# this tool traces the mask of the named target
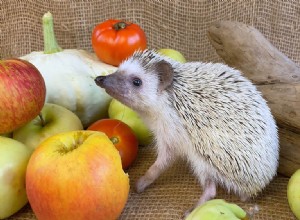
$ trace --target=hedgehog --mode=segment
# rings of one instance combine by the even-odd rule
[[[276,175],[278,165],[279,151],[278,128],[266,101],[253,83],[238,70],[221,63],[188,62],[180,63],[149,49],[144,51],[138,51],[120,64],[116,72],[110,75],[97,77],[94,82],[104,89],[111,96],[136,111],[144,121],[153,134],[157,156],[156,161],[136,183],[136,192],[142,192],[179,158],[183,158],[190,166],[193,173],[202,187],[202,194],[198,201],[192,209],[217,196],[217,187],[221,187],[230,193],[235,193],[243,202],[253,198],[267,186]]]

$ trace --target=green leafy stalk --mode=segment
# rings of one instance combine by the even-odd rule
[[[54,33],[53,22],[53,17],[51,13],[50,12],[46,12],[48,13],[45,13],[42,19],[43,25],[44,46],[44,53],[46,54],[50,54],[62,51],[62,49],[58,44]]]

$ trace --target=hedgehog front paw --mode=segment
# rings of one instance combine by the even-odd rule
[[[240,196],[240,200],[243,202],[247,202],[250,201],[251,197],[247,195],[241,194]]]
[[[152,182],[152,181],[145,176],[143,176],[139,178],[135,185],[136,191],[138,193],[140,193],[144,191]]]

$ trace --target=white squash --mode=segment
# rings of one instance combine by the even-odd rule
[[[62,50],[58,45],[56,41],[53,29],[53,19],[51,13],[47,12],[43,17],[44,43],[45,41],[44,51],[34,52],[19,58],[29,61],[39,69],[44,78],[46,86],[46,102],[53,103],[63,106],[72,111],[80,118],[85,128],[93,122],[102,118],[107,117],[107,112],[111,97],[101,88],[95,84],[94,79],[99,75],[106,75],[115,71],[116,67],[100,62],[95,54],[83,50],[71,49]]]

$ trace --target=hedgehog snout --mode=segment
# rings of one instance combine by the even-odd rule
[[[115,98],[120,98],[120,95],[123,95],[127,93],[128,92],[128,88],[126,86],[126,76],[125,78],[124,74],[120,74],[118,72],[105,76],[97,76],[94,81],[95,81],[96,85],[102,88],[110,95]]]
[[[104,82],[106,78],[106,76],[97,76],[95,79],[95,83],[99,86],[103,88],[104,86]]]

